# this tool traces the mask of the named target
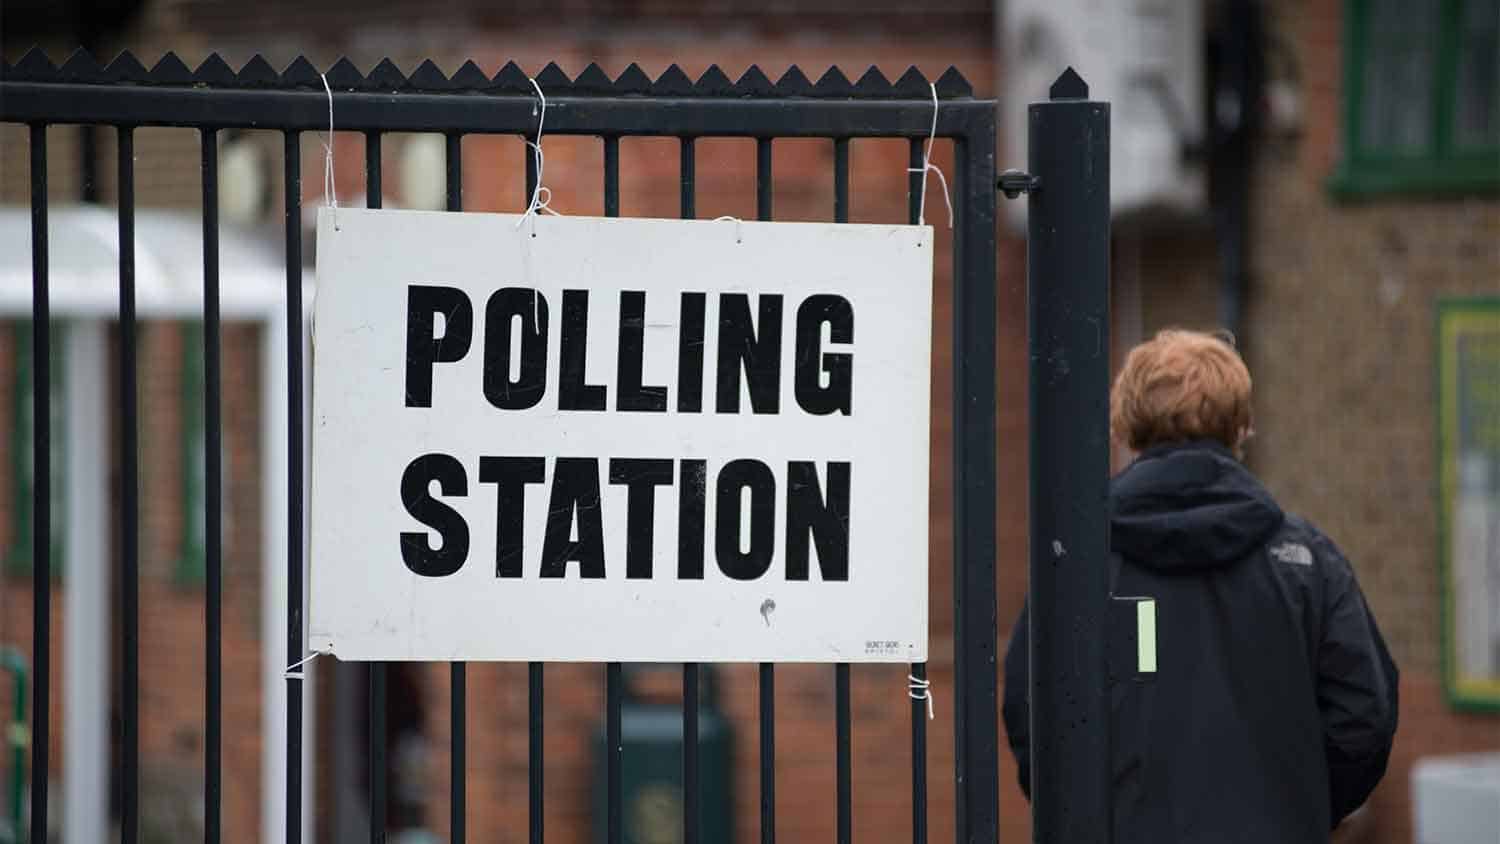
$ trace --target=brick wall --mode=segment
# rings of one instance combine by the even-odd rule
[[[1436,200],[1396,196],[1347,204],[1333,200],[1324,183],[1340,157],[1342,14],[1338,0],[1269,3],[1270,30],[1289,48],[1300,75],[1302,126],[1297,137],[1263,137],[1253,183],[1250,292],[1243,340],[1256,386],[1256,437],[1247,449],[1250,464],[1287,508],[1311,518],[1345,550],[1402,672],[1402,716],[1390,771],[1371,801],[1367,823],[1374,842],[1406,842],[1411,840],[1410,773],[1414,760],[1424,755],[1500,749],[1500,715],[1456,714],[1445,702],[1441,679],[1437,542],[1433,315],[1438,297],[1500,293],[1500,202],[1493,198]],[[1218,269],[1211,231],[1145,235],[1124,269],[1140,277],[1141,331],[1147,336],[1164,325],[1215,326]]]
[[[1349,556],[1403,673],[1403,717],[1390,773],[1371,803],[1382,841],[1410,841],[1410,765],[1419,755],[1500,749],[1500,715],[1457,715],[1444,702],[1441,682],[1437,542],[1433,315],[1438,297],[1500,293],[1500,202],[1493,198],[1444,201],[1389,199],[1344,206],[1331,201],[1323,185],[1338,156],[1341,21],[1338,2],[1310,4],[1283,4],[1277,21],[1296,48],[1305,74],[1307,133],[1295,155],[1266,161],[1257,173],[1254,239],[1265,246],[1256,250],[1250,343],[1260,400],[1255,466],[1288,506],[1307,515],[1331,535]]]

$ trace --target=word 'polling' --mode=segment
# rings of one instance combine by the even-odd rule
[[[521,286],[497,289],[483,305],[483,394],[490,404],[505,411],[535,408],[547,397],[549,382],[556,386],[555,408],[562,411],[605,411],[611,409],[610,386],[586,380],[590,336],[588,290],[564,289],[561,296],[557,356],[549,357],[553,305],[543,292]],[[731,415],[742,411],[742,375],[752,414],[777,414],[781,409],[784,297],[778,293],[753,296],[743,293],[719,293],[714,366],[714,412]],[[817,294],[804,298],[794,312],[794,400],[808,415],[852,414],[852,351],[823,351],[825,329],[831,346],[853,343],[855,317],[850,302],[841,295]],[[475,303],[457,287],[410,285],[407,295],[405,405],[414,408],[432,408],[435,366],[463,362],[475,348]],[[613,409],[620,412],[665,412],[674,405],[668,385],[644,384],[646,291],[622,290],[619,297]],[[708,293],[681,292],[677,325],[675,408],[678,413],[703,413]],[[548,359],[556,359],[556,378],[548,378]]]

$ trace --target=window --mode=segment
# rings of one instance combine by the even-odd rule
[[[1351,0],[1346,5],[1345,37],[1343,158],[1331,184],[1337,194],[1351,196],[1393,193],[1500,193],[1500,0]]]
[[[14,374],[12,401],[14,412],[12,431],[13,527],[14,544],[4,555],[6,572],[30,575],[33,571],[33,491],[34,487],[33,432],[33,330],[30,320],[12,322]],[[66,448],[64,371],[65,329],[55,321],[51,326],[49,379],[51,448],[50,453],[50,503],[51,521],[50,570],[54,577],[61,575],[66,534]]]

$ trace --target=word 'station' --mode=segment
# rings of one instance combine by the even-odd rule
[[[309,646],[348,659],[699,661],[921,661],[926,653],[931,254],[918,227],[543,218],[518,230],[512,215],[340,210],[338,230],[320,218],[314,356]]]

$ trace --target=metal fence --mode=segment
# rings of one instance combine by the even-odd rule
[[[47,129],[48,124],[106,125],[118,134],[122,757],[118,764],[124,842],[136,841],[139,817],[139,527],[133,134],[138,126],[188,127],[201,133],[203,276],[204,418],[207,483],[205,724],[206,841],[221,837],[222,540],[219,519],[222,498],[217,142],[222,131],[253,127],[282,133],[285,146],[288,666],[304,658],[304,407],[300,133],[329,128],[329,97],[338,115],[338,129],[364,133],[370,207],[379,207],[381,194],[381,136],[391,132],[428,132],[446,136],[447,208],[462,210],[463,173],[460,153],[466,135],[515,134],[534,141],[536,101],[529,77],[512,63],[491,77],[467,62],[451,78],[426,61],[408,78],[387,60],[366,75],[342,59],[325,74],[333,93],[325,95],[323,75],[303,57],[279,73],[258,56],[235,73],[215,54],[192,71],[170,52],[148,70],[126,52],[102,68],[82,50],[58,68],[37,50],[0,69],[0,121],[29,124],[32,220],[34,401],[37,419],[49,418],[49,364]],[[912,171],[909,178],[910,222],[918,222],[925,141],[930,133],[954,141],[953,344],[954,695],[957,841],[992,842],[999,839],[996,590],[996,109],[993,101],[975,99],[968,82],[952,69],[930,84],[914,67],[892,83],[874,67],[853,83],[835,67],[813,82],[795,67],[775,82],[753,67],[733,82],[716,66],[694,81],[674,66],[653,81],[634,65],[613,81],[593,64],[573,80],[553,64],[535,78],[549,103],[546,132],[598,137],[605,215],[618,216],[621,137],[676,137],[680,149],[680,216],[695,217],[695,142],[699,137],[752,137],[756,144],[757,219],[773,220],[772,177],[776,138],[826,138],[833,151],[833,220],[848,222],[850,148],[860,138],[908,139]],[[35,578],[31,841],[45,841],[48,801],[50,579]],[[701,842],[698,731],[700,666],[682,666],[685,842]],[[774,664],[759,666],[760,841],[776,840]],[[831,667],[835,681],[836,837],[841,844],[851,841],[850,668],[846,663]],[[608,842],[622,842],[621,728],[622,678],[620,664],[605,665]],[[1056,427],[1060,438],[1033,445],[1033,502],[1072,499],[1073,513],[1094,508],[1096,489],[1072,475],[1044,474],[1079,427]],[[300,679],[287,680],[286,841],[302,840],[302,689]],[[544,664],[529,665],[529,841],[541,844],[543,763]],[[452,663],[451,841],[465,841],[465,664]],[[372,841],[384,840],[384,666],[371,665],[370,719]],[[911,701],[911,835],[914,843],[927,841],[926,703]],[[50,428],[34,425],[36,559],[48,559]],[[1086,405],[1034,404],[1032,430],[1049,430]],[[1057,335],[1058,342],[1085,344],[1096,359],[1107,335],[1096,311],[1088,337]],[[1068,379],[1042,367],[1034,350],[1032,391],[1045,379],[1063,396]],[[1066,258],[1070,234],[1054,239],[1057,279],[1079,267]],[[1033,317],[1083,324],[1065,307],[1048,317],[1045,301],[1033,301]],[[1098,456],[1096,442],[1072,454],[1070,472]],[[529,200],[539,164],[531,151],[524,162]],[[1045,524],[1070,545],[1076,526]],[[1081,361],[1077,369],[1087,376],[1108,363]],[[1079,160],[1056,155],[1050,166],[1072,168]],[[1010,186],[1022,191],[1038,185],[1023,178]],[[1054,225],[1068,204],[1052,204]],[[1079,184],[1095,187],[1094,176],[1080,177]],[[925,679],[925,663],[910,672]]]
[[[973,99],[968,83],[954,70],[930,84],[913,70],[892,84],[874,69],[854,83],[832,68],[815,84],[794,69],[775,84],[753,67],[736,84],[714,67],[694,82],[674,66],[653,82],[634,66],[612,81],[593,65],[573,81],[551,64],[535,79],[552,104],[548,132],[600,137],[605,215],[619,214],[619,145],[622,135],[678,137],[681,151],[681,216],[695,216],[694,140],[701,137],[755,137],[758,219],[773,220],[771,177],[775,137],[827,137],[834,148],[835,221],[848,221],[850,139],[870,137],[909,138],[912,166],[920,168],[933,110],[931,91],[944,99],[935,133],[955,139],[957,212],[955,245],[956,481],[957,770],[961,840],[992,838],[997,821],[994,576],[994,127],[994,103]],[[170,53],[148,71],[127,53],[101,69],[82,52],[57,69],[35,51],[4,72],[0,118],[31,125],[36,413],[47,419],[47,252],[46,125],[53,122],[115,126],[119,143],[120,306],[122,621],[123,827],[130,842],[138,823],[138,489],[133,214],[133,130],[139,126],[187,126],[201,131],[203,177],[205,418],[207,467],[206,794],[208,840],[219,834],[221,700],[220,377],[217,236],[217,136],[221,130],[245,127],[280,130],[284,136],[288,339],[288,597],[287,664],[303,658],[303,464],[300,132],[327,126],[327,102],[318,70],[301,58],[279,74],[257,59],[235,73],[215,56],[192,72]],[[491,79],[469,63],[449,79],[427,62],[408,78],[384,62],[367,76],[341,61],[327,72],[341,129],[365,132],[369,205],[380,205],[380,140],[386,131],[441,132],[447,137],[447,197],[450,210],[462,209],[461,143],[467,133],[530,134],[536,126],[532,85],[521,69],[509,64]],[[36,579],[33,771],[47,771],[50,583]],[[685,840],[698,841],[698,665],[683,667]],[[530,841],[542,841],[544,665],[529,665]],[[773,664],[760,666],[761,839],[775,841]],[[838,840],[850,840],[849,666],[837,665],[835,672]],[[622,687],[619,664],[606,665],[609,841],[621,841],[619,730]],[[452,841],[464,841],[465,665],[455,662],[452,670]],[[300,841],[302,685],[288,679],[287,840]],[[925,840],[925,711],[912,702],[913,840]],[[371,674],[371,774],[384,770],[384,667],[376,663]],[[36,426],[36,536],[45,543],[48,522],[47,426]],[[45,776],[35,779],[32,795],[33,841],[45,831],[48,801]],[[372,776],[372,821],[385,815],[382,777]],[[528,197],[536,183],[537,160],[529,152],[525,162]],[[911,214],[915,223],[921,174],[912,173]]]

